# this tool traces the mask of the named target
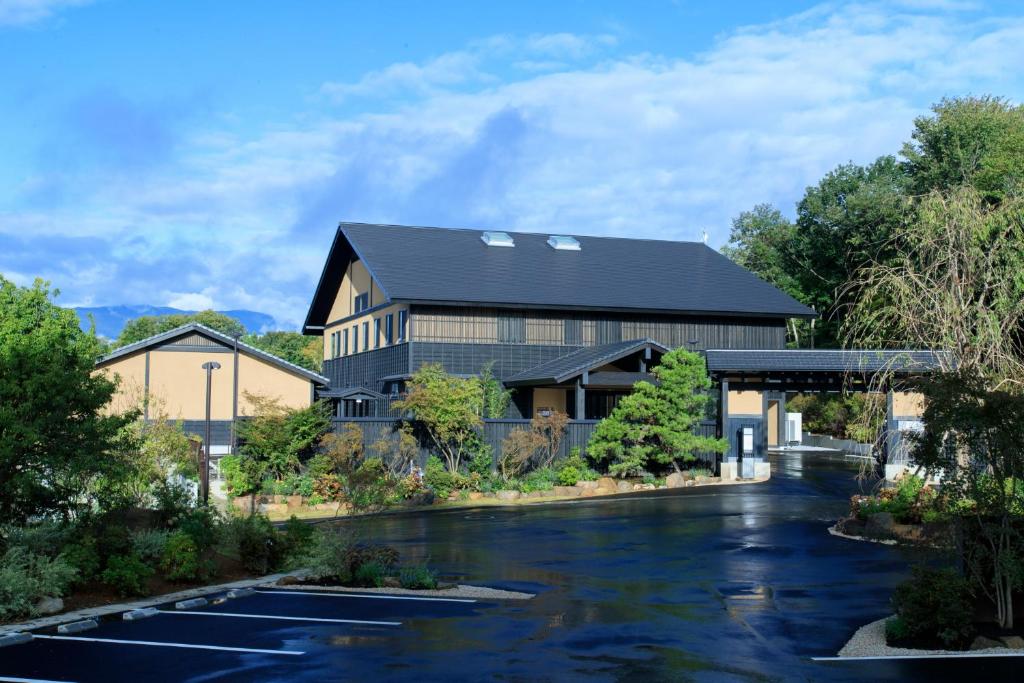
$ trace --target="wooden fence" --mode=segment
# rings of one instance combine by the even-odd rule
[[[341,431],[348,422],[357,425],[363,433],[363,442],[366,449],[383,439],[397,440],[399,427],[403,424],[402,420],[386,417],[339,417],[333,419],[335,431]],[[493,463],[496,468],[501,455],[502,441],[516,428],[529,429],[532,420],[518,419],[484,419],[481,438],[491,449]],[[555,461],[568,456],[573,448],[578,447],[583,454],[599,420],[571,420],[568,424]],[[426,460],[433,450],[425,433],[414,422],[410,422],[419,443],[418,465],[425,468]],[[705,421],[698,424],[694,430],[698,435],[714,437],[716,433],[716,422]],[[698,453],[698,460],[705,465],[713,468],[719,457],[714,453]]]

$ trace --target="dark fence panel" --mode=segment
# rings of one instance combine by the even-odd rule
[[[403,420],[381,417],[362,417],[358,418],[334,418],[334,430],[340,432],[350,421],[362,429],[364,446],[370,455],[381,455],[373,451],[372,446],[382,439],[389,439],[397,443],[398,435],[397,431]],[[484,420],[482,435],[484,442],[490,446],[495,465],[501,455],[501,442],[516,428],[529,429],[531,420],[503,419],[501,420]],[[587,445],[595,430],[599,420],[572,420],[568,424],[555,461],[567,457],[574,447],[579,447],[581,453],[585,453]],[[414,422],[410,422],[419,441],[418,465],[424,468],[428,456],[435,451],[428,438]],[[716,436],[716,422],[706,421],[701,423],[694,429],[698,435],[712,437]],[[702,453],[697,455],[697,460],[713,468],[719,457],[717,453]]]

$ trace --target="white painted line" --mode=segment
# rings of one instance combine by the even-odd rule
[[[363,625],[400,626],[402,622],[388,621],[375,621],[328,618],[303,617],[235,613],[213,612],[184,611],[164,611],[165,614],[190,615],[235,618],[245,618],[275,620],[310,622],[355,624]]]
[[[846,662],[869,661],[904,660],[929,659],[987,658],[1012,657],[1024,657],[1024,651],[1007,649],[1005,653],[973,653],[969,651],[953,654],[890,655],[871,656],[823,657],[811,657],[811,661],[839,661]]]
[[[0,676],[0,682],[7,683],[72,683],[65,681],[57,681],[45,679],[24,678]]]
[[[46,639],[89,642],[161,647],[222,651],[259,654],[267,654],[296,656],[307,654],[303,651],[278,650],[235,647],[181,643],[100,638],[69,636],[37,635],[34,637]]]
[[[463,599],[413,596],[395,595],[364,593],[346,593],[324,592],[293,590],[282,590],[278,591],[270,590],[259,590],[255,591],[262,594],[285,595],[289,594],[318,596],[325,597],[348,598],[381,599],[423,601],[467,603],[476,603],[477,599]]]

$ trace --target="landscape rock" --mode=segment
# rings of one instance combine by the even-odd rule
[[[644,483],[639,485],[641,490],[654,490],[658,487],[653,483]]]
[[[592,490],[598,488],[598,481],[578,481],[575,487],[584,490]]]
[[[296,584],[300,583],[299,579],[295,576],[291,575],[287,575],[280,578],[276,583],[280,586],[296,585]]]
[[[435,499],[435,495],[433,491],[428,490],[423,492],[417,493],[409,498],[409,505],[417,506],[432,505]]]
[[[290,495],[292,496],[287,496],[285,501],[288,508],[291,509],[302,507],[304,503],[303,497],[300,495]]]
[[[883,512],[872,515],[868,520],[865,527],[865,532],[868,536],[880,538],[887,538],[891,536],[895,522],[891,513]]]
[[[258,509],[261,513],[268,514],[276,513],[283,514],[287,512],[288,508],[287,504],[283,503],[263,503],[258,506]]]
[[[579,496],[582,490],[574,486],[560,486],[556,485],[553,489],[554,494],[558,496]]]
[[[469,500],[475,501],[483,498],[483,493],[474,491],[469,493]]]
[[[35,606],[35,610],[38,615],[48,615],[55,614],[63,610],[64,606],[64,603],[62,599],[58,597],[43,597]]]
[[[521,497],[521,493],[519,491],[509,490],[498,490],[496,494],[497,499],[509,501],[513,500],[517,500]]]
[[[696,486],[699,482],[695,480],[689,479],[691,480],[686,480],[685,485],[687,487],[691,487]]]
[[[687,481],[683,473],[677,472],[673,472],[666,477],[666,482],[665,484],[667,488],[679,488],[686,485]]]
[[[497,495],[493,492],[484,492],[482,495],[483,498],[488,499],[495,499]]]
[[[383,582],[383,587],[388,588],[401,588],[401,584],[400,580],[396,577],[392,577],[384,577]]]
[[[634,490],[633,486],[630,482],[624,481],[619,481],[616,486],[617,492],[621,493],[630,492]]]
[[[1004,648],[1006,647],[1004,643],[998,640],[994,640],[983,636],[977,636],[972,643],[969,649],[972,650],[981,650],[995,648]]]
[[[602,477],[598,479],[597,484],[598,484],[597,488],[604,489],[612,491],[616,490],[616,483],[614,479],[610,477]]]
[[[1011,635],[1007,636],[1001,636],[999,639],[1007,648],[1015,650],[1024,650],[1024,638],[1018,635]]]
[[[526,499],[535,499],[542,498],[546,492],[540,491],[532,491],[526,492],[521,494],[521,498]]]

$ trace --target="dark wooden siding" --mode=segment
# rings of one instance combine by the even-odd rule
[[[449,373],[460,375],[478,375],[484,366],[493,361],[492,371],[497,378],[503,379],[531,367],[568,354],[581,348],[577,346],[505,344],[412,342],[411,347],[413,372],[425,363],[441,363]]]
[[[379,392],[383,391],[384,377],[405,376],[409,373],[409,343],[404,343],[324,361],[323,375],[329,378],[333,389],[352,387],[362,387],[372,389]]]

